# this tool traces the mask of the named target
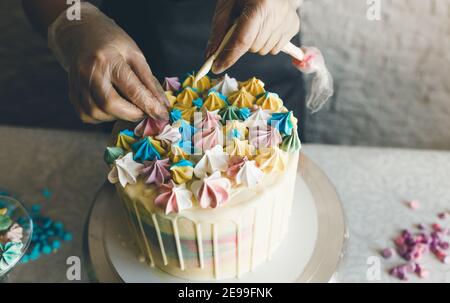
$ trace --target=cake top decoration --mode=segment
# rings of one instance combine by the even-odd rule
[[[169,111],[169,121],[157,121],[150,117],[144,119],[135,126],[134,131],[126,129],[119,132],[113,146],[106,148],[104,155],[105,162],[112,167],[108,177],[110,181],[123,187],[141,182],[159,192],[154,204],[166,213],[177,213],[195,206],[203,208],[216,208],[226,204],[233,190],[242,187],[252,190],[260,185],[267,174],[284,172],[290,154],[299,152],[301,145],[297,128],[297,121],[292,112],[286,109],[279,95],[266,91],[265,83],[254,77],[241,83],[227,75],[220,79],[210,79],[207,75],[194,84],[195,73],[189,73],[181,81],[176,77],[165,78],[163,86],[172,99]]]

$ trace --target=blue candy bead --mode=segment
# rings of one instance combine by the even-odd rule
[[[73,238],[71,233],[70,232],[66,232],[65,234],[64,232],[63,239],[65,241],[71,241],[72,239]]]
[[[59,240],[54,240],[56,241],[53,241],[52,246],[53,250],[54,248],[55,250],[60,248],[61,246],[61,242]]]
[[[62,222],[58,221],[54,223],[53,226],[54,228],[60,230],[61,228],[62,230],[64,226]]]
[[[32,205],[31,210],[32,213],[38,214],[40,212],[41,208],[41,206],[37,204],[33,204],[35,205]]]
[[[42,250],[43,253],[48,255],[49,254],[52,252],[52,248],[50,246],[46,245],[45,245]]]

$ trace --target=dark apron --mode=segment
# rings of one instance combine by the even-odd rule
[[[104,0],[102,7],[103,11],[120,25],[136,42],[144,53],[151,67],[153,73],[161,80],[166,76],[182,76],[188,72],[199,69],[205,61],[204,55],[208,39],[216,1],[208,0]],[[242,81],[254,76],[266,82],[266,90],[278,93],[283,100],[287,108],[293,110],[300,123],[299,135],[303,138],[304,109],[304,89],[302,75],[291,64],[290,58],[285,54],[263,56],[247,53],[232,68],[227,71],[230,75]]]

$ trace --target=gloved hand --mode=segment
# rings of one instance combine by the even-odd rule
[[[213,19],[211,35],[207,46],[206,55],[208,58],[216,51],[230,27],[237,21],[237,25],[235,31],[212,67],[212,71],[217,74],[222,72],[230,67],[242,56],[248,51],[265,55],[269,53],[275,55],[279,53],[283,48],[300,30],[300,19],[296,11],[302,3],[302,0],[218,0],[216,5],[215,14]]]
[[[69,98],[83,122],[90,123],[96,123],[118,119],[130,121],[137,121],[143,118],[145,114],[157,119],[168,119],[167,107],[169,103],[157,79],[153,76],[144,56],[134,41],[112,20],[91,4],[84,1],[81,5],[81,21],[69,21],[64,11],[48,28],[48,43],[60,63],[69,74]]]

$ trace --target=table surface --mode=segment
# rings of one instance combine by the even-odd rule
[[[438,222],[437,213],[450,210],[450,152],[424,151],[378,148],[313,145],[304,145],[303,151],[324,170],[335,185],[344,207],[350,235],[345,258],[340,267],[337,279],[343,282],[361,282],[396,281],[387,274],[386,269],[402,262],[397,258],[387,261],[379,259],[379,249],[390,246],[395,235],[404,228],[412,228],[414,224]],[[74,240],[64,244],[58,252],[18,266],[9,274],[9,282],[69,282],[66,276],[67,266],[66,261],[69,256],[77,256],[82,260],[81,282],[89,281],[84,253],[83,242],[85,223],[95,194],[105,180],[107,169],[101,158],[108,138],[107,134],[23,128],[0,126],[1,147],[0,152],[0,166],[4,173],[0,175],[0,189],[5,189],[13,193],[27,206],[37,203],[43,204],[43,214],[63,222],[68,230],[74,234]],[[450,282],[450,265],[444,265],[431,256],[422,262],[432,272],[428,281]],[[415,198],[421,202],[421,207],[413,212],[403,201]],[[45,199],[41,193],[43,188],[49,188],[52,193],[51,199]],[[439,221],[444,226],[449,225],[448,221]],[[414,277],[410,281],[420,281]]]

